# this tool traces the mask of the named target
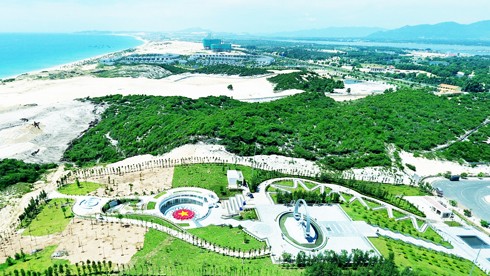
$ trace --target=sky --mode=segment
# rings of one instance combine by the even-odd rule
[[[451,21],[465,24],[490,19],[490,0],[312,0],[0,0],[0,32],[69,32],[93,30],[122,31],[173,31],[197,27],[219,32],[230,32],[265,33],[336,27],[364,26],[391,29],[407,25],[428,24]]]

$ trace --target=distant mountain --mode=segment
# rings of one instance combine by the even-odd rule
[[[330,28],[316,29],[303,30],[297,31],[285,32],[270,34],[269,36],[283,37],[296,38],[360,38],[365,37],[374,33],[384,30],[385,29],[374,27],[328,27]]]
[[[402,41],[427,40],[445,40],[449,41],[462,40],[490,40],[490,20],[486,21],[482,21],[470,24],[461,24],[453,22],[447,22],[431,25],[425,24],[423,25],[407,26],[397,29],[377,32],[367,36],[368,39]]]

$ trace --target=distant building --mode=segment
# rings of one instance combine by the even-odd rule
[[[209,50],[211,50],[211,46],[214,44],[220,44],[222,43],[221,39],[214,39],[206,38],[202,40],[204,49]]]
[[[211,50],[215,52],[230,52],[232,49],[232,45],[229,43],[223,43],[221,39],[214,39],[207,38],[203,39],[203,45],[204,49],[209,50]]]
[[[265,56],[257,56],[253,55],[220,53],[212,54],[206,54],[198,53],[200,54],[195,54],[189,57],[189,61],[193,61],[207,65],[225,64],[232,65],[245,65],[247,62],[262,66],[266,66],[271,64],[275,61],[273,58]]]
[[[461,87],[452,85],[444,84],[440,84],[438,87],[438,92],[442,94],[446,94],[461,93],[462,91]]]
[[[222,43],[220,44],[212,44],[211,46],[211,50],[215,52],[230,52],[232,49],[232,45],[229,43]]]
[[[233,170],[228,170],[227,172],[228,188],[231,189],[238,189],[239,185],[242,185],[244,180],[244,179],[243,175],[241,171]]]
[[[465,75],[465,73],[461,71],[457,72],[456,76],[459,78],[466,76]]]
[[[448,218],[452,218],[454,216],[451,210],[450,211],[447,207],[437,200],[433,199],[433,198],[428,196],[424,196],[425,201],[427,202],[432,212],[433,211],[434,212],[442,218],[444,219]]]
[[[117,60],[121,63],[141,63],[162,64],[170,64],[178,62],[180,58],[180,55],[172,54],[148,54],[146,55],[132,55],[124,57],[119,60]]]
[[[173,54],[144,54],[142,55],[131,55],[113,58],[103,59],[99,61],[101,64],[108,65],[114,65],[118,63],[125,64],[171,64],[183,61],[179,55]]]

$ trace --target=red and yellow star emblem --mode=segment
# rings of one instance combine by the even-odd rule
[[[189,209],[179,209],[181,210],[177,210],[173,213],[173,217],[178,220],[188,220],[192,219],[195,215],[195,212]]]

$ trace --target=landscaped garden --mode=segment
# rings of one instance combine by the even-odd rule
[[[361,220],[365,221],[369,224],[385,228],[397,232],[426,240],[450,248],[452,248],[451,244],[446,241],[430,227],[427,228],[425,232],[420,232],[415,229],[410,219],[395,221],[395,218],[390,219],[386,209],[377,210],[375,211],[367,209],[357,200],[349,204],[341,204],[341,206],[346,213],[354,220]]]
[[[468,275],[473,265],[471,261],[452,255],[427,249],[392,239],[383,237],[376,238],[368,238],[385,258],[388,258],[390,252],[393,252],[395,256],[394,260],[397,266],[403,269],[409,267],[418,275]],[[474,266],[473,275],[487,275],[476,266]]]
[[[23,235],[42,236],[62,232],[66,227],[73,216],[71,208],[74,202],[70,199],[53,199],[44,204],[41,211],[30,223],[23,233]]]

